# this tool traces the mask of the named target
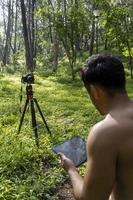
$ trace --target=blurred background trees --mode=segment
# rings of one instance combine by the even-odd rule
[[[114,0],[110,1],[106,0],[37,0],[0,0],[0,57],[1,69],[6,69],[10,64],[17,69],[24,65],[26,66],[28,71],[33,71],[40,66],[42,70],[49,69],[56,74],[60,62],[64,57],[68,60],[70,72],[73,79],[75,78],[75,74],[79,67],[78,60],[84,58],[84,54],[88,57],[95,53],[106,52],[112,52],[117,54],[128,63],[128,68],[130,69],[132,78],[133,58],[133,2],[129,0]]]

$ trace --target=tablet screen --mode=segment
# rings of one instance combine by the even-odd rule
[[[60,144],[55,145],[52,149],[55,153],[59,153],[60,152],[64,154],[66,156],[73,161],[76,167],[80,166],[82,163],[86,162],[87,158],[86,151],[86,145],[82,138],[78,137],[80,136],[75,136],[73,137],[71,138],[73,139],[70,139]]]

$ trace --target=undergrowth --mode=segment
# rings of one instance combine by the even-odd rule
[[[102,118],[91,103],[83,85],[78,78],[73,82],[63,78],[55,76],[43,77],[35,75],[36,83],[33,87],[34,91],[34,95],[37,99],[41,109],[52,133],[52,136],[49,135],[36,108],[36,114],[39,139],[39,149],[35,144],[35,138],[31,126],[31,119],[30,108],[27,110],[20,134],[17,136],[18,127],[21,115],[20,112],[20,105],[19,101],[20,97],[20,87],[21,89],[20,81],[21,77],[18,75],[0,74],[0,94],[1,98],[0,105],[0,200],[58,200],[57,193],[59,185],[65,180],[66,175],[59,166],[58,159],[51,149],[54,144],[59,143],[75,135],[79,135],[84,139],[86,139],[90,128],[91,127]],[[130,96],[133,97],[132,88],[132,80],[128,79],[128,91]],[[26,98],[25,89],[26,85],[23,83],[23,98],[21,107],[24,106]],[[81,168],[81,173],[84,173],[84,167]]]

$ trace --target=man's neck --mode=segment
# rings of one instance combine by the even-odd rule
[[[116,93],[118,94],[114,94],[116,95],[109,100],[108,109],[108,113],[111,113],[117,110],[120,110],[124,108],[127,104],[131,103],[131,101],[127,94],[125,93]]]

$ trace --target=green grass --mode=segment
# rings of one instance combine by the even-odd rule
[[[16,75],[0,74],[0,94],[1,98],[0,105],[0,200],[43,200],[41,199],[50,200],[58,200],[57,195],[56,195],[59,185],[64,179],[64,174],[58,164],[58,160],[51,150],[53,144],[61,142],[68,138],[70,138],[74,135],[79,135],[83,138],[86,139],[91,126],[101,119],[101,117],[92,104],[81,82],[78,78],[73,82],[59,76],[51,76],[47,77],[35,76],[37,84],[33,85],[34,91],[34,95],[37,99],[43,113],[52,133],[52,138],[48,134],[40,116],[36,108],[36,114],[38,126],[39,141],[40,145],[39,148],[36,147],[35,142],[34,134],[31,127],[31,116],[28,110],[26,114],[20,134],[16,137],[21,114],[19,113],[20,107],[19,103],[20,93],[20,76]],[[127,87],[130,96],[133,98],[133,91],[132,89],[133,81],[129,79]],[[25,100],[25,85],[23,85],[23,97],[22,106],[24,106]]]

